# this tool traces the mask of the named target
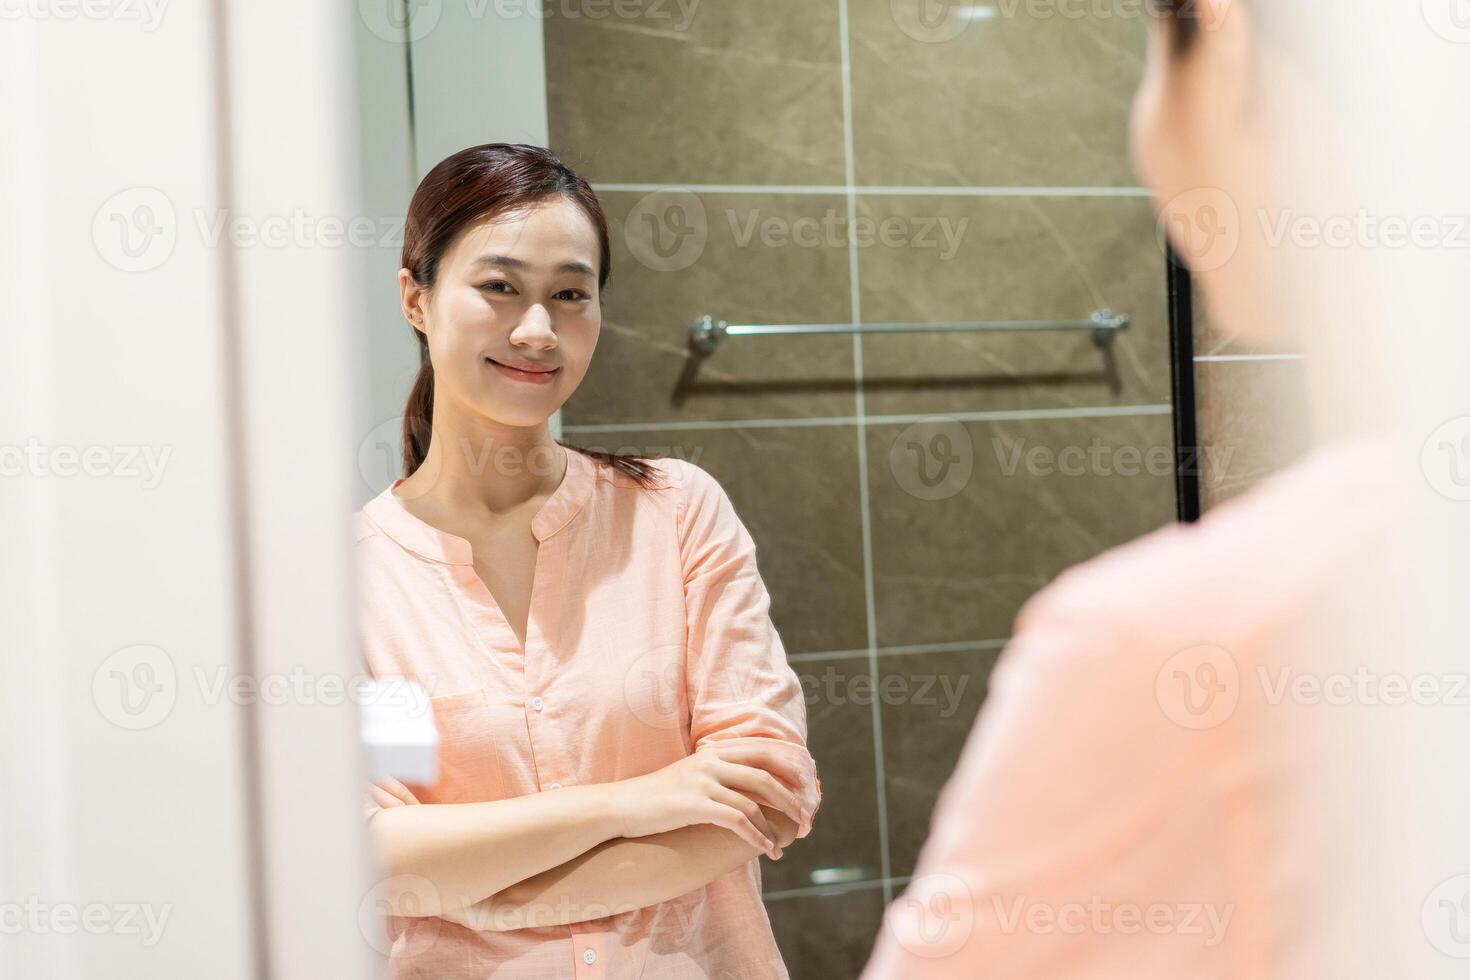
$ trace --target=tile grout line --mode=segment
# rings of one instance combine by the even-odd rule
[[[846,882],[779,890],[763,893],[762,898],[765,902],[776,901],[818,895],[844,894],[850,892],[883,887],[886,893],[890,893],[893,886],[903,886],[911,880],[911,876],[900,876],[895,878],[866,879],[853,882]]]
[[[1009,641],[1009,637],[983,640],[961,641],[877,648],[876,652],[879,657],[902,656],[951,652],[987,652],[1003,648]],[[787,660],[792,663],[801,663],[849,659],[868,655],[868,649],[851,649],[788,654]]]
[[[861,334],[856,332],[852,336],[858,466],[858,481],[863,559],[868,665],[874,683],[878,678],[876,617],[864,391]],[[847,204],[851,323],[862,324],[862,314],[859,258],[856,241],[857,200],[848,0],[838,0],[838,23],[841,63],[843,114],[845,195]],[[880,701],[874,699],[871,709],[877,819],[880,850],[880,871],[885,909],[893,898],[886,791],[886,775]]]
[[[1245,354],[1223,355],[1197,355],[1193,360],[1197,363],[1204,363],[1270,361],[1291,361],[1304,359],[1305,355],[1300,353],[1278,353],[1274,354]]]
[[[1046,409],[1029,409],[942,413],[863,415],[861,421],[864,426],[905,425],[932,419],[981,422],[1056,420],[1163,415],[1172,414],[1172,405],[1154,404]],[[796,428],[818,426],[842,426],[859,424],[859,416],[850,416],[715,420],[659,420],[564,425],[561,430],[566,433],[585,433],[635,431],[691,431],[750,428]]]

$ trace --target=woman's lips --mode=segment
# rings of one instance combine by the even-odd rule
[[[487,357],[486,361],[502,374],[510,379],[532,384],[550,384],[559,371],[559,367],[538,371],[531,371],[523,370],[506,365]]]

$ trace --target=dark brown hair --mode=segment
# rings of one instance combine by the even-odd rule
[[[1192,47],[1199,32],[1198,15],[1196,9],[1197,0],[1152,0],[1153,10],[1166,22],[1164,26],[1169,31],[1172,44],[1171,52],[1177,56],[1184,54]]]
[[[599,240],[599,294],[606,285],[611,272],[611,250],[607,221],[600,202],[589,184],[547,149],[531,145],[495,143],[466,148],[444,159],[425,176],[412,196],[405,222],[401,263],[423,290],[434,287],[441,260],[463,230],[482,219],[527,208],[554,197],[563,197],[579,207],[593,225]],[[434,374],[425,334],[412,329],[420,348],[420,368],[408,398],[403,421],[403,475],[411,475],[424,463],[431,439],[434,396]],[[645,486],[653,485],[654,473],[647,456],[616,454],[572,446],[558,440],[559,445],[607,462]]]

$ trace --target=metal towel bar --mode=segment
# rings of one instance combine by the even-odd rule
[[[1128,329],[1130,321],[1128,316],[1101,309],[1093,312],[1087,321],[1048,320],[929,323],[800,324],[730,324],[707,315],[696,320],[691,329],[690,341],[694,349],[709,356],[728,337],[768,335],[805,335],[853,333],[950,332],[1091,331],[1095,343],[1102,347],[1110,344],[1118,332]]]

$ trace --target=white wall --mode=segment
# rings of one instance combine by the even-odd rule
[[[0,621],[5,629],[0,659],[0,922],[0,976],[304,977],[369,975],[373,957],[356,919],[367,881],[358,806],[361,782],[353,706],[326,707],[298,698],[276,708],[215,685],[300,664],[317,680],[348,677],[355,664],[345,557],[352,474],[340,451],[363,426],[354,414],[355,328],[361,296],[352,255],[312,236],[357,211],[350,53],[351,13],[271,0],[219,0],[212,4],[12,7],[0,29],[0,219],[4,224],[5,357],[0,358]],[[274,245],[212,236],[221,216],[256,223],[300,211],[309,229]]]
[[[525,142],[543,146],[549,143],[542,20],[531,12],[536,3],[427,2],[391,9],[383,2],[361,3],[357,40],[365,203],[369,212],[389,222],[402,220],[418,181],[439,161],[465,147],[492,142]],[[368,307],[359,336],[366,338],[368,369],[366,392],[369,427],[353,448],[361,480],[355,494],[361,504],[400,476],[401,420],[406,398],[419,367],[418,347],[400,310],[396,273],[400,267],[401,234],[371,251],[366,261]],[[552,420],[553,434],[560,435],[559,412]]]
[[[355,20],[356,94],[361,125],[359,159],[364,207],[383,231],[375,246],[363,251],[363,315],[354,336],[367,358],[361,393],[367,426],[347,450],[358,477],[354,503],[360,506],[400,475],[400,422],[407,395],[418,369],[418,348],[401,313],[396,275],[401,263],[402,222],[417,181],[407,66],[409,55],[405,32],[386,17],[374,19],[380,5],[368,4],[369,11]]]
[[[305,212],[304,230],[279,245],[237,247],[228,257],[234,282],[232,334],[242,438],[236,454],[245,563],[239,585],[247,598],[245,647],[256,677],[291,678],[291,695],[263,704],[254,711],[264,920],[273,980],[367,975],[372,967],[373,916],[358,917],[372,890],[360,801],[365,785],[355,704],[346,694],[360,672],[352,603],[349,523],[354,479],[343,450],[363,431],[361,384],[366,362],[359,337],[365,304],[361,249],[349,243],[353,228],[378,225],[362,199],[353,38],[356,17],[350,7],[271,0],[226,0],[228,161],[232,206],[246,220]]]
[[[421,5],[407,28],[412,40],[412,80],[417,174],[421,178],[433,165],[459,149],[488,142],[519,142],[547,146],[548,136],[543,26],[536,2],[487,3],[463,1]]]

